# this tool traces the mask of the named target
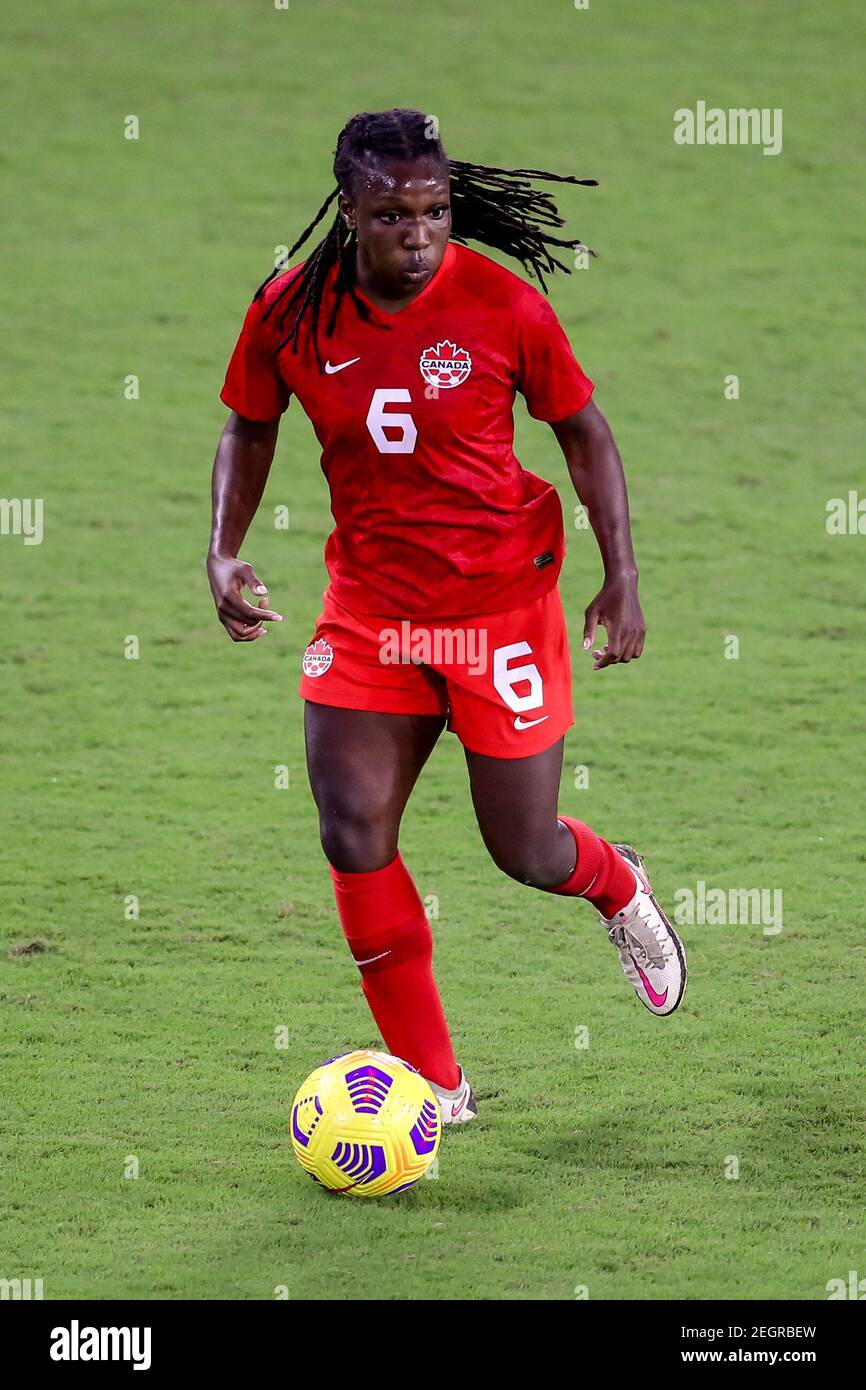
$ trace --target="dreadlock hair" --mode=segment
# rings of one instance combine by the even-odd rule
[[[580,248],[595,254],[579,239],[563,239],[547,230],[564,226],[551,193],[533,188],[531,180],[596,186],[597,181],[532,169],[509,170],[449,159],[439,137],[436,119],[415,110],[399,108],[377,113],[360,113],[349,120],[338,136],[333,166],[336,185],[288,252],[289,259],[303,246],[341,192],[350,197],[357,178],[369,161],[411,160],[423,157],[439,159],[450,175],[452,239],[465,245],[471,239],[515,257],[547,293],[545,275],[560,269],[570,274],[570,267],[554,255],[554,248]],[[325,284],[331,269],[336,266],[334,302],[324,330],[331,337],[341,302],[347,295],[363,320],[370,321],[368,305],[358,296],[355,279],[355,231],[349,230],[338,211],[327,232],[310,253],[300,272],[282,289],[262,315],[263,321],[274,315],[280,335],[285,333],[289,312],[296,308],[291,327],[276,351],[290,343],[296,353],[301,322],[309,316],[314,349],[320,372],[319,326]],[[254,295],[258,299],[272,279],[283,271],[281,265],[267,277]]]

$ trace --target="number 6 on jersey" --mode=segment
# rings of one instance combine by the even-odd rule
[[[366,419],[366,425],[379,451],[384,454],[411,454],[414,450],[417,438],[417,430],[411,415],[407,413],[386,413],[385,407],[390,404],[401,403],[411,403],[411,392],[406,388],[379,388],[374,391]],[[400,439],[390,439],[384,434],[385,427],[402,430]]]

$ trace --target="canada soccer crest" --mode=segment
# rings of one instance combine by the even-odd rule
[[[445,340],[423,350],[419,363],[420,371],[427,382],[438,389],[451,389],[463,383],[470,374],[472,363],[468,352],[449,340]]]
[[[330,667],[334,658],[334,652],[332,646],[323,639],[319,639],[307,646],[303,656],[302,665],[303,673],[309,677],[317,677],[323,675]]]

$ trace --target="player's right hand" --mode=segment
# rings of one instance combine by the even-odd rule
[[[267,595],[267,588],[258,578],[251,565],[234,557],[211,554],[207,557],[207,571],[212,593],[220,621],[233,641],[239,642],[256,640],[267,632],[264,622],[284,620],[282,615],[268,607],[267,597],[260,598],[256,608],[243,598],[243,591],[246,586],[256,595]]]

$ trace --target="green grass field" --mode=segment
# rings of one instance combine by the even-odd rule
[[[0,1277],[43,1277],[45,1297],[270,1299],[281,1284],[293,1299],[571,1299],[585,1285],[591,1299],[824,1298],[827,1280],[866,1269],[864,1142],[863,723],[866,641],[862,588],[866,536],[828,536],[826,502],[864,484],[858,332],[864,209],[861,5],[758,1],[709,6],[659,1],[436,4],[221,0],[179,5],[80,0],[59,9],[40,0],[9,16],[2,84],[7,265],[2,304],[3,496],[44,498],[44,543],[0,535],[4,720],[0,991],[2,1086]],[[475,832],[460,746],[444,735],[407,813],[401,849],[423,893],[438,896],[437,972],[461,1056],[484,1108],[478,1124],[444,1136],[437,1178],[388,1203],[329,1200],[294,1165],[285,1125],[295,1086],[326,1055],[378,1042],[337,923],[305,773],[297,665],[319,608],[329,510],[312,430],[294,406],[286,417],[269,489],[245,549],[288,620],[263,643],[233,647],[217,625],[204,575],[211,458],[225,414],[217,395],[248,297],[327,192],[335,134],[352,112],[402,103],[437,113],[452,156],[598,177],[600,188],[563,192],[569,225],[601,253],[596,263],[554,284],[552,298],[618,435],[628,472],[650,640],[640,663],[597,675],[575,650],[575,726],[567,738],[562,808],[643,849],[663,899],[690,885],[783,890],[784,931],[765,937],[759,924],[684,927],[692,978],[682,1011],[663,1022],[638,1006],[590,909],[532,892],[497,874]],[[696,104],[784,108],[784,150],[675,146],[673,111]],[[591,534],[571,528],[563,589],[574,644],[601,572]],[[568,523],[575,503],[552,434],[519,409],[518,457],[560,485]],[[290,530],[274,529],[277,505],[290,507]],[[137,142],[122,136],[128,114],[141,120]],[[140,399],[123,398],[127,375],[140,378]],[[727,375],[739,376],[740,399],[724,399]],[[278,764],[289,766],[289,790],[273,786]]]

